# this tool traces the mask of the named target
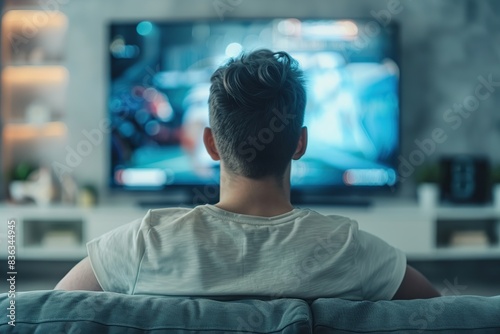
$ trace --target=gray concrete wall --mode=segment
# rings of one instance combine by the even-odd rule
[[[403,91],[402,96],[402,156],[408,160],[418,147],[414,141],[431,138],[432,130],[441,128],[447,136],[447,141],[436,146],[436,152],[426,157],[427,162],[434,160],[441,154],[474,153],[486,154],[500,163],[500,87],[492,87],[493,92],[486,97],[486,91],[480,89],[482,101],[474,98],[475,92],[482,79],[491,76],[494,81],[500,83],[500,2],[493,0],[400,0],[373,0],[307,0],[219,0],[227,4],[234,4],[230,11],[224,12],[224,17],[264,17],[281,16],[340,18],[362,17],[375,20],[382,10],[386,15],[391,8],[396,13],[389,18],[401,22]],[[83,138],[82,131],[98,128],[99,122],[106,118],[107,72],[107,23],[113,20],[137,19],[157,19],[207,17],[219,17],[212,0],[61,0],[62,10],[68,15],[70,23],[67,58],[67,64],[71,77],[67,120],[70,131],[69,145],[75,147]],[[107,144],[97,145],[93,151],[74,171],[79,181],[94,183],[102,190],[106,189],[107,175]],[[464,111],[460,114],[448,112],[454,105],[464,103],[473,111]]]

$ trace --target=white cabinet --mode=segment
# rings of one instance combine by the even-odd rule
[[[343,208],[323,206],[310,208],[324,214],[340,215],[350,217],[358,222],[360,228],[377,236],[405,252],[409,260],[468,259],[500,259],[500,211],[489,208],[444,208],[428,212],[422,211],[417,205],[410,202],[388,201],[366,208]],[[0,206],[0,257],[5,258],[7,254],[7,223],[9,219],[16,219],[16,234],[17,260],[78,260],[86,256],[86,243],[91,240],[115,228],[144,216],[148,210],[132,206],[114,206],[86,209],[67,207],[48,207]],[[443,221],[447,222],[449,228],[451,222],[456,222],[457,228],[492,234],[488,244],[472,246],[438,246],[438,232],[442,234],[439,223]],[[487,225],[488,231],[482,229]]]
[[[45,208],[14,206],[3,206],[0,210],[0,257],[5,258],[7,254],[7,222],[13,218],[16,222],[16,260],[78,260],[86,256],[86,243],[91,240],[113,229],[145,215],[146,210],[130,208],[107,208],[85,209],[62,207],[49,207]]]
[[[500,259],[500,208],[495,209],[491,207],[448,207],[425,211],[411,201],[394,200],[382,202],[366,209],[350,208],[344,208],[314,207],[315,210],[321,213],[347,216],[357,220],[360,228],[381,238],[390,244],[404,251],[410,260],[474,259]],[[456,245],[450,241],[445,245],[440,244],[438,236],[444,233],[451,234],[467,234],[484,236],[481,244],[469,245]]]

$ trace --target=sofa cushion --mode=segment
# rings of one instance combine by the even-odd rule
[[[9,318],[4,316],[0,320],[0,333],[155,333],[311,333],[312,323],[308,304],[302,300],[288,299],[280,299],[268,301],[256,300],[242,300],[228,302],[197,298],[127,295],[104,292],[91,292],[38,291],[17,293],[15,300],[15,328],[8,324]],[[0,309],[5,310],[10,306],[7,294],[1,294],[0,299]]]
[[[315,333],[420,333],[424,332],[439,333],[500,333],[500,297],[488,297],[466,296],[454,297],[450,296],[424,300],[361,302],[356,302],[338,299],[319,299],[313,302],[312,309]]]

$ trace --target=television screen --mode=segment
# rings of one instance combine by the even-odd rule
[[[166,189],[170,187],[215,184],[219,182],[220,164],[211,160],[203,147],[202,130],[209,125],[208,102],[211,74],[230,57],[261,48],[288,52],[298,61],[305,74],[308,99],[305,114],[305,124],[308,128],[309,142],[306,156],[292,164],[292,185],[295,189],[316,188],[327,189],[392,187],[396,182],[397,157],[399,153],[399,68],[397,27],[392,25],[383,27],[372,21],[350,20],[304,20],[286,19],[171,22],[111,23],[109,48],[110,66],[109,115],[112,124],[110,178],[112,187],[140,190]]]

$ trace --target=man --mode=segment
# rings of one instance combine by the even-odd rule
[[[203,131],[204,144],[211,158],[221,162],[221,183],[219,204],[199,206],[193,209],[173,208],[149,211],[146,217],[110,232],[88,244],[89,256],[73,268],[55,288],[67,290],[101,290],[132,294],[150,294],[221,297],[289,297],[307,299],[323,297],[336,297],[354,300],[385,300],[435,297],[440,295],[422,275],[407,265],[405,255],[376,237],[359,230],[356,222],[346,217],[322,215],[311,210],[294,208],[290,202],[290,179],[291,161],[302,158],[307,148],[307,130],[303,125],[306,96],[302,73],[296,61],[286,53],[260,50],[230,61],[212,75],[209,101],[210,127]]]

